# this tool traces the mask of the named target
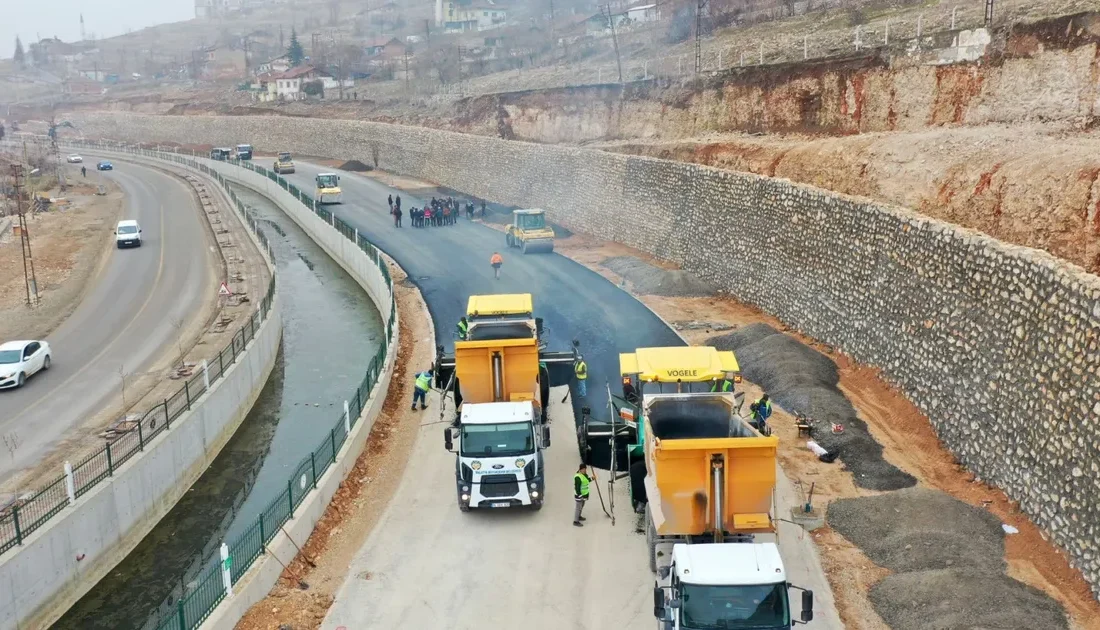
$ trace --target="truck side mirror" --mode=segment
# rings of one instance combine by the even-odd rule
[[[541,434],[543,448],[549,448],[551,443],[550,432],[550,428],[547,424],[542,427],[542,436]]]
[[[662,588],[658,586],[655,586],[653,591],[654,605],[654,617],[659,620],[663,620],[665,611],[665,606],[664,593]]]
[[[452,432],[449,427],[445,429],[445,448],[449,451],[453,451],[453,441]]]
[[[802,590],[802,603],[801,620],[803,623],[807,623],[813,620],[813,591],[809,590]]]

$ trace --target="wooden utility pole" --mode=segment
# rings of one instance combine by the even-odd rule
[[[612,34],[613,44],[617,64],[618,80],[620,84],[623,82],[621,60],[619,50],[617,43],[617,36],[613,18],[611,12],[610,4],[605,4],[604,6],[607,13],[608,22],[610,26]]]
[[[26,304],[31,307],[38,304],[39,300],[32,256],[30,239],[23,200],[24,181],[22,164],[12,164],[11,168],[20,235],[26,291]]]
[[[699,75],[702,69],[701,41],[702,27],[702,18],[703,12],[707,4],[708,0],[697,0],[696,12],[695,35],[695,75]]]
[[[409,84],[410,80],[409,75],[409,57],[408,46],[406,45],[404,49],[404,59],[405,81],[405,87],[406,95],[410,94],[409,93]]]

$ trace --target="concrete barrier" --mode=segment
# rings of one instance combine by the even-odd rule
[[[202,627],[231,629],[253,604],[264,598],[275,585],[285,565],[289,564],[312,532],[332,498],[361,453],[375,421],[380,413],[390,385],[399,344],[399,321],[394,313],[394,333],[378,380],[358,419],[336,457],[335,463],[317,480],[316,489],[308,494],[289,521],[267,546],[265,552],[234,585],[232,596],[224,598],[203,623]],[[250,188],[270,199],[314,240],[363,288],[375,305],[384,320],[388,320],[395,305],[386,279],[373,259],[356,244],[315,214],[295,196],[267,177],[227,163],[197,158],[199,162],[216,171],[228,180]],[[389,264],[395,264],[389,257],[382,254]]]
[[[223,376],[165,431],[145,444],[144,450],[114,470],[112,478],[94,488],[25,539],[23,545],[0,557],[0,629],[29,630],[48,627],[124,558],[161,519],[203,473],[242,423],[266,382],[275,361],[281,337],[280,296],[276,288],[268,315],[258,326],[254,336]]]

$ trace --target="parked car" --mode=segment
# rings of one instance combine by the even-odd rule
[[[0,344],[0,389],[15,388],[22,387],[28,378],[38,372],[49,369],[51,365],[51,351],[48,343],[44,341],[24,340]]]
[[[97,164],[96,168],[100,171],[104,171],[113,170],[113,166],[111,162],[107,161],[102,161]]]
[[[140,247],[142,243],[141,234],[142,230],[136,220],[123,220],[118,222],[115,230],[117,247],[120,248],[133,246]]]
[[[67,157],[67,162],[72,164],[79,163],[83,163],[83,158],[79,155],[74,154]]]

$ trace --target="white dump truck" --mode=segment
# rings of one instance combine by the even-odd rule
[[[521,506],[541,508],[545,493],[543,450],[549,446],[549,426],[542,423],[533,401],[514,402],[463,403],[456,425],[445,430],[445,444],[448,451],[456,452],[456,480],[459,509],[464,512],[474,508],[503,508]],[[458,449],[453,443],[458,437]]]

